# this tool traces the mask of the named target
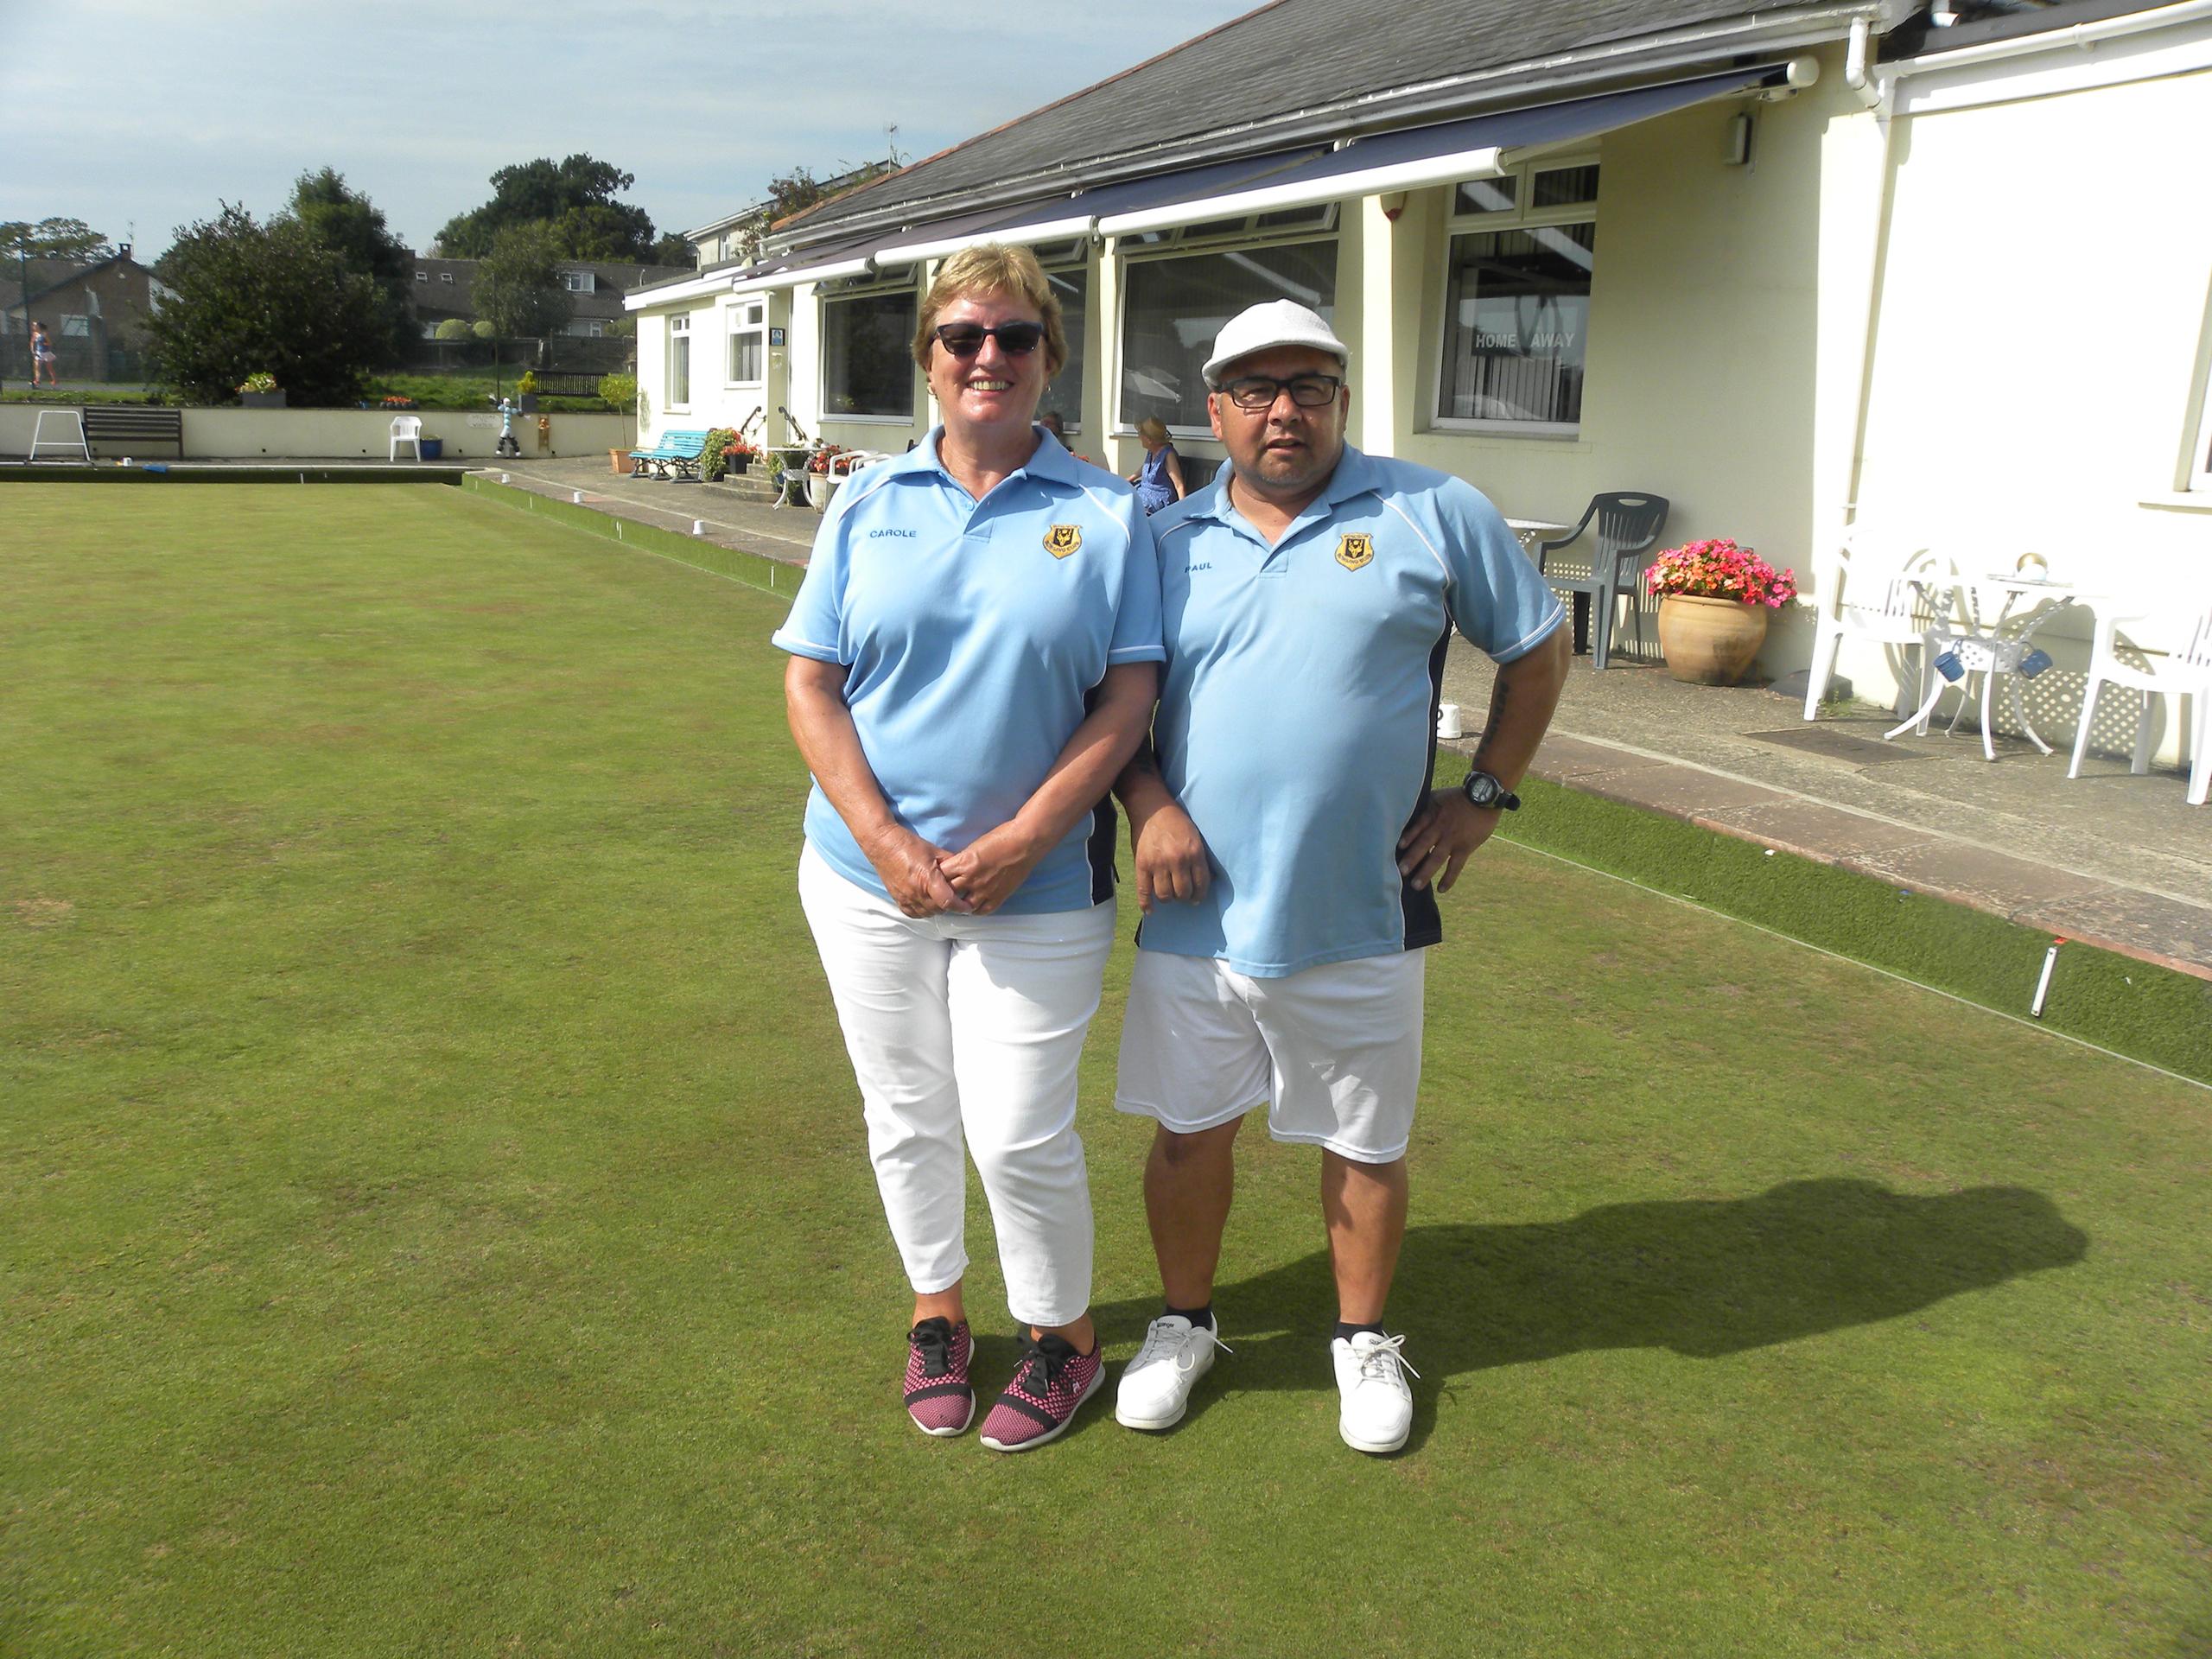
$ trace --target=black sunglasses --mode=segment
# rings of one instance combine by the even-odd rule
[[[1249,413],[1270,410],[1282,392],[1288,391],[1296,406],[1316,409],[1334,402],[1344,383],[1340,377],[1304,373],[1284,380],[1259,376],[1243,377],[1226,383],[1217,390],[1236,407]]]
[[[1024,356],[1035,350],[1046,334],[1045,326],[1039,322],[1014,321],[988,327],[970,322],[940,324],[934,330],[936,339],[955,358],[964,360],[977,355],[987,338],[995,338],[1002,352],[1010,356]]]

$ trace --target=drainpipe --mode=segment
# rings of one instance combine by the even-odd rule
[[[1847,49],[1844,81],[1873,114],[1882,137],[1878,161],[1878,200],[1863,280],[1856,404],[1841,501],[1847,524],[1856,523],[1869,405],[1878,317],[1878,303],[1892,205],[1891,179],[1895,129],[1891,79],[1878,78],[1873,72],[1870,22],[1863,18],[1853,22]]]

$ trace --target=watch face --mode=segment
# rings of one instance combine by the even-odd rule
[[[1465,792],[1471,803],[1479,807],[1485,807],[1495,804],[1504,792],[1497,779],[1486,772],[1476,772],[1469,774],[1465,785]]]

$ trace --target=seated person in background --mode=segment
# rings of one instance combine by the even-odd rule
[[[1088,462],[1090,458],[1072,450],[1067,440],[1062,418],[1057,410],[1046,410],[1038,417],[1038,424],[1041,426],[1079,460]]]
[[[1137,486],[1139,501],[1147,514],[1154,513],[1183,498],[1187,493],[1179,458],[1170,440],[1166,426],[1159,418],[1147,416],[1138,423],[1137,432],[1147,456],[1139,472],[1129,475],[1128,480]]]

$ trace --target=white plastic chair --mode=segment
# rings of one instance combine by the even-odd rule
[[[2143,696],[2130,770],[2134,775],[2147,772],[2151,750],[2154,701],[2159,694],[2193,697],[2190,772],[2186,799],[2191,805],[2204,805],[2212,791],[2212,595],[2197,600],[2193,615],[2186,607],[2142,613],[2101,615],[2095,626],[2082,709],[2068,776],[2079,777],[2101,689],[2107,683],[2139,689]],[[2120,639],[2122,630],[2147,625],[2177,626],[2179,647],[2166,655],[2155,654]]]
[[[1931,624],[1943,620],[1933,613],[1936,607],[1952,605],[1948,588],[1937,586],[1956,576],[1955,565],[1925,549],[1891,552],[1874,543],[1869,534],[1854,525],[1816,594],[1815,634],[1803,711],[1804,720],[1815,721],[1844,638],[1899,647],[1923,646]],[[1896,711],[1902,716],[1923,701],[1934,668],[1924,649],[1913,682],[1900,682]]]
[[[413,445],[416,461],[421,461],[421,418],[416,416],[403,415],[394,417],[391,423],[389,461],[396,461],[397,449],[403,443]]]

